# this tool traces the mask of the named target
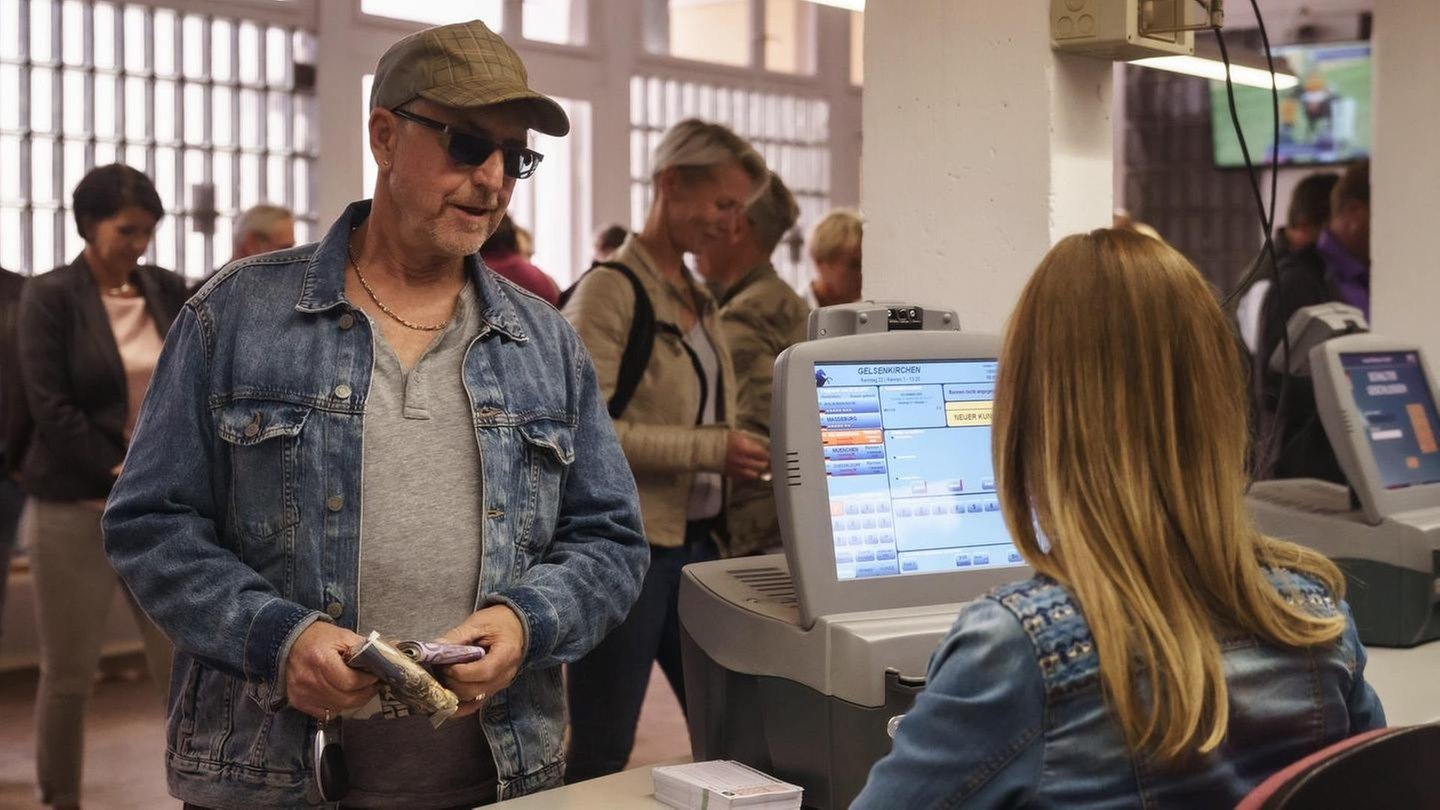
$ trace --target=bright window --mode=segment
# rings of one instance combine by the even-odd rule
[[[146,172],[155,183],[166,211],[146,259],[197,280],[228,259],[231,251],[230,223],[239,212],[262,201],[289,206],[297,213],[297,239],[306,240],[315,227],[315,104],[312,87],[297,85],[296,54],[313,51],[310,33],[281,27],[100,0],[0,0],[0,98],[29,100],[29,117],[21,116],[15,103],[0,103],[0,265],[26,273],[40,273],[71,260],[83,246],[70,218],[70,198],[76,184],[91,168],[119,161]],[[16,29],[28,5],[29,37],[22,41]],[[213,191],[213,209],[205,206],[207,191]],[[93,36],[78,36],[89,25]]]
[[[765,67],[769,70],[792,73],[813,73],[815,69],[814,53],[816,40],[815,27],[815,5],[807,0],[766,0],[765,39]]]
[[[447,0],[443,2],[407,0],[360,0],[361,11],[366,14],[432,25],[439,25],[480,19],[489,27],[497,32],[501,30],[503,19],[503,0]]]
[[[523,27],[525,39],[562,44],[583,45],[587,42],[586,0],[523,0]]]
[[[687,59],[741,66],[750,65],[750,29],[749,0],[668,0],[668,5],[662,7],[665,14],[646,17],[649,30],[647,41],[650,51]]]

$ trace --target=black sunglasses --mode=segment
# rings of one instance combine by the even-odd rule
[[[448,156],[458,164],[466,166],[477,166],[483,163],[498,149],[502,154],[504,174],[513,178],[525,179],[533,175],[543,157],[539,152],[521,146],[498,143],[488,136],[465,132],[454,127],[400,108],[396,108],[391,111],[399,117],[436,131],[443,135]]]

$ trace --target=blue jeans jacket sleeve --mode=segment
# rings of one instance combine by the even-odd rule
[[[1340,604],[1347,622],[1343,643],[1353,651],[1355,659],[1354,679],[1347,700],[1351,726],[1350,735],[1385,727],[1387,723],[1383,707],[1377,694],[1363,677],[1368,658],[1366,650],[1358,635],[1358,630],[1348,604],[1342,600]]]
[[[225,505],[216,502],[211,477],[217,433],[207,406],[208,354],[204,326],[193,305],[187,305],[168,334],[121,473],[104,514],[105,547],[112,563],[143,609],[179,648],[224,673],[253,682],[278,686],[284,654],[295,634],[322,615],[281,597],[270,583],[219,543],[216,522]]]
[[[576,660],[597,645],[611,629],[622,621],[637,598],[650,558],[641,523],[636,486],[602,399],[592,363],[576,338],[576,377],[580,383],[574,460],[566,475],[554,537],[543,559],[524,573],[517,585],[491,595],[487,601],[509,605],[519,613],[526,630],[525,668],[543,668]]]
[[[931,662],[927,685],[901,723],[891,753],[878,762],[852,808],[948,808],[968,804],[977,808],[1020,805],[1038,782],[1043,759],[1045,690],[1032,645],[1012,614],[993,601],[984,598],[966,607]]]

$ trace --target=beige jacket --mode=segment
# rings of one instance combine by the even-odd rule
[[[734,423],[736,386],[733,367],[721,333],[717,309],[710,295],[687,279],[703,308],[701,323],[715,347],[720,363],[722,396],[717,408],[717,424],[697,427],[701,387],[689,354],[676,334],[658,327],[665,323],[680,331],[680,313],[685,304],[680,292],[664,279],[639,241],[632,234],[609,260],[627,265],[642,282],[654,307],[657,329],[650,362],[625,412],[614,422],[617,434],[638,486],[642,517],[648,542],[663,547],[683,546],[689,497],[694,472],[724,472],[728,428]],[[582,278],[563,310],[592,356],[603,396],[608,400],[617,385],[620,362],[634,314],[635,298],[631,283],[617,271],[600,268]]]
[[[736,422],[741,429],[769,438],[770,432],[773,369],[776,357],[786,348],[805,339],[809,308],[803,299],[767,263],[744,276],[719,297],[721,328],[730,351],[738,383]],[[727,520],[730,553],[734,556],[756,553],[781,543],[772,484],[754,481],[735,484],[731,489]]]

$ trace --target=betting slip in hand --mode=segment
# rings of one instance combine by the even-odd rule
[[[656,800],[670,807],[686,810],[727,810],[731,808],[746,808],[750,810],[798,810],[801,806],[802,788],[779,780],[734,761],[717,760],[680,765],[655,767],[652,772]]]

